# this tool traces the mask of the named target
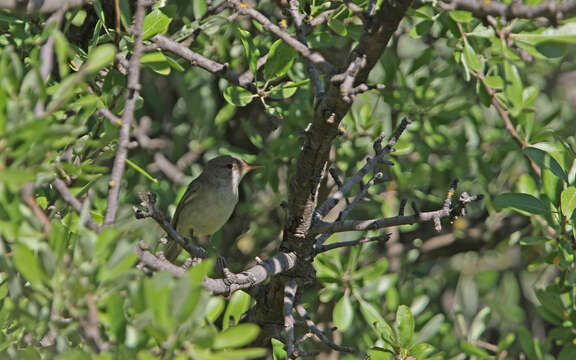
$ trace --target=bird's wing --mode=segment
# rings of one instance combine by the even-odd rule
[[[172,225],[175,230],[178,231],[178,222],[182,211],[198,194],[200,186],[200,181],[196,179],[190,183],[185,193],[180,201],[177,206],[176,210],[172,219]],[[164,253],[166,258],[170,261],[175,261],[181,251],[181,247],[176,241],[172,240],[173,241],[169,241],[165,248]],[[185,233],[180,235],[187,237],[192,235],[189,233]]]
[[[199,177],[190,183],[185,193],[178,204],[172,219],[172,225],[176,231],[177,229],[180,214],[185,207],[198,195],[200,184]],[[189,234],[181,234],[184,236],[189,236]]]

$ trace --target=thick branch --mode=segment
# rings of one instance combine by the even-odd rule
[[[280,252],[271,258],[264,261],[260,261],[253,267],[239,274],[231,274],[224,279],[218,279],[206,278],[203,284],[206,289],[214,294],[229,294],[238,290],[251,288],[263,282],[274,275],[290,270],[295,266],[297,258],[295,253],[288,253]],[[155,208],[156,195],[149,193],[145,195],[140,193],[141,201],[140,206],[135,208],[137,218],[145,218],[149,217],[155,220],[173,241],[177,241],[184,249],[194,257],[200,258],[204,258],[208,255],[204,249],[193,244],[175,230],[171,225],[170,220]],[[175,266],[162,256],[156,256],[141,246],[138,252],[141,262],[150,267],[156,269],[169,271],[176,276],[183,276],[185,272],[185,268]]]
[[[342,98],[339,84],[332,82],[328,82],[326,92],[326,96],[321,100],[316,108],[315,116],[305,134],[304,143],[295,168],[295,172],[290,187],[290,196],[284,241],[280,247],[287,251],[301,251],[304,258],[312,254],[312,241],[305,242],[317,204],[318,187],[324,174],[332,141],[339,133],[338,129],[341,120],[350,109],[351,103]],[[365,83],[369,73],[381,56],[388,42],[411,4],[411,1],[394,1],[384,1],[380,9],[375,16],[378,20],[376,25],[365,29],[354,51],[348,58],[348,65],[365,56],[365,64],[356,77],[356,83]]]
[[[472,12],[476,17],[484,17],[488,15],[495,16],[504,17],[508,19],[519,18],[532,19],[540,17],[544,17],[551,20],[555,20],[560,17],[566,17],[570,15],[576,14],[576,1],[570,0],[559,2],[552,0],[546,0],[539,4],[532,6],[523,4],[521,1],[513,1],[510,5],[496,1],[459,0],[441,0],[440,7],[447,11],[456,10],[464,10]]]
[[[109,191],[107,199],[107,206],[103,225],[106,226],[112,225],[115,221],[118,206],[120,187],[123,176],[127,158],[131,124],[134,118],[134,113],[137,100],[139,96],[140,84],[140,61],[143,50],[142,39],[142,28],[145,12],[145,8],[144,0],[138,0],[134,24],[135,40],[133,54],[129,62],[127,85],[127,99],[124,108],[122,118],[122,123],[119,134],[116,156],[114,160],[111,177],[109,183]]]
[[[257,264],[251,268],[230,278],[222,279],[216,279],[208,278],[203,281],[203,287],[213,294],[230,294],[238,290],[251,288],[263,282],[274,275],[290,270],[296,265],[296,253],[286,253],[280,252],[274,256]]]

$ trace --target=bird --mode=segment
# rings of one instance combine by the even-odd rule
[[[210,236],[217,232],[229,219],[233,212],[238,201],[239,185],[242,179],[249,171],[263,166],[249,164],[239,157],[228,155],[221,155],[207,162],[202,173],[190,183],[185,193],[178,204],[172,220],[172,225],[177,232],[184,236],[190,237],[197,236]],[[164,254],[167,260],[175,261],[181,251],[181,246],[175,241],[169,241]]]

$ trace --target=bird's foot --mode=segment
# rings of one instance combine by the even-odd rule
[[[215,266],[215,272],[220,276],[225,277],[229,274],[230,274],[227,263],[224,257],[220,255],[218,255]]]

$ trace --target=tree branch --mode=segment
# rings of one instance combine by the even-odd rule
[[[51,13],[63,9],[82,6],[88,0],[17,0],[0,0],[0,9],[4,9],[27,13]]]
[[[230,294],[238,290],[251,288],[263,282],[274,275],[290,270],[296,265],[296,254],[280,252],[271,258],[264,261],[259,261],[256,265],[249,269],[238,274],[229,274],[225,279],[218,279],[206,278],[203,284],[206,289],[214,294]],[[169,238],[179,243],[192,256],[196,258],[206,258],[208,255],[204,249],[195,245],[176,231],[172,226],[168,218],[155,208],[156,200],[156,195],[152,193],[140,194],[141,202],[140,206],[134,208],[137,218],[140,219],[149,217],[156,221],[167,234]],[[169,271],[176,276],[184,276],[185,268],[174,266],[162,256],[155,255],[141,246],[137,252],[140,257],[141,262],[155,269]]]
[[[160,48],[171,52],[182,57],[188,61],[194,66],[200,67],[207,71],[225,79],[232,84],[242,87],[254,93],[257,91],[256,87],[251,83],[251,79],[247,80],[228,68],[228,64],[222,64],[207,58],[200,54],[196,53],[179,43],[159,34],[155,36],[150,40]]]
[[[72,206],[72,207],[78,214],[82,214],[83,206],[81,202],[70,192],[66,184],[63,180],[59,179],[55,179],[52,184],[59,192],[65,202]],[[87,213],[85,222],[87,227],[95,232],[99,232],[101,229],[100,225],[99,225],[94,221],[89,213]]]
[[[285,284],[284,293],[284,324],[286,335],[286,346],[285,346],[288,358],[294,358],[295,347],[294,328],[294,323],[293,308],[296,294],[298,286],[295,280],[290,280]]]
[[[568,0],[560,2],[553,0],[543,0],[540,4],[532,6],[526,5],[519,1],[513,1],[510,5],[497,1],[489,1],[489,2],[474,0],[442,0],[439,4],[441,8],[448,11],[457,10],[464,10],[472,12],[476,17],[484,17],[488,15],[503,17],[507,19],[521,18],[532,19],[540,17],[544,17],[553,21],[559,18],[571,15],[576,14],[576,1],[572,0]]]
[[[302,304],[297,304],[296,307],[297,312],[299,315],[305,322],[307,326],[320,340],[326,344],[331,348],[337,351],[345,352],[350,353],[354,353],[355,349],[351,347],[343,346],[336,344],[327,337],[317,326],[310,317],[308,313]]]
[[[183,248],[193,257],[205,258],[208,257],[208,253],[203,248],[196,245],[183,236],[174,229],[168,217],[158,210],[156,208],[156,195],[152,193],[142,194],[144,193],[139,193],[139,195],[141,202],[138,206],[134,206],[135,215],[137,219],[150,218],[156,221],[167,234],[170,239],[177,242]]]
[[[316,254],[329,251],[337,248],[344,247],[349,247],[356,246],[360,244],[365,243],[376,241],[386,241],[390,238],[390,234],[386,233],[386,234],[378,236],[372,237],[363,237],[359,239],[350,241],[346,241],[333,243],[325,245],[320,245],[322,244],[316,246]]]
[[[129,62],[127,85],[127,97],[122,116],[122,122],[119,134],[116,156],[114,160],[111,177],[109,183],[109,190],[107,200],[107,205],[103,225],[108,226],[114,224],[118,208],[119,194],[127,157],[131,125],[134,118],[134,114],[137,98],[138,100],[140,89],[140,61],[143,50],[142,37],[142,28],[145,11],[145,5],[144,0],[138,0],[134,24],[135,37],[133,54]]]
[[[296,30],[296,34],[298,39],[303,45],[307,46],[306,36],[303,24],[303,15],[299,11],[299,7],[300,5],[298,0],[290,0],[290,9],[289,9],[291,16],[293,19]],[[304,63],[305,63],[307,72],[310,77],[317,99],[321,99],[324,95],[324,91],[318,74],[312,62],[308,58],[304,57]]]
[[[271,32],[281,39],[287,44],[296,50],[300,55],[309,60],[322,71],[329,74],[335,72],[336,68],[325,59],[321,54],[310,49],[304,44],[296,39],[276,25],[271,22],[268,18],[258,11],[243,3],[237,0],[227,0],[231,5],[239,14],[248,16],[259,22],[265,29]]]
[[[50,221],[47,216],[42,209],[38,204],[34,196],[35,184],[31,182],[27,183],[22,187],[21,194],[23,200],[28,206],[32,211],[33,213],[43,226],[44,232],[47,236],[51,231],[51,226]]]
[[[351,177],[346,183],[341,186],[339,190],[328,199],[318,208],[317,213],[322,217],[326,216],[331,209],[344,197],[346,193],[350,191],[354,185],[361,182],[363,177],[379,163],[382,162],[384,156],[392,152],[395,144],[411,122],[405,117],[398,126],[386,146],[382,148],[381,144],[383,140],[383,134],[374,143],[375,156],[367,160],[366,164]]]
[[[435,221],[436,229],[441,230],[436,222],[443,218],[449,218],[452,220],[464,215],[465,206],[471,202],[480,201],[483,197],[482,195],[470,196],[465,192],[461,194],[455,206],[451,207],[450,205],[455,184],[454,182],[451,186],[444,204],[442,208],[436,211],[422,212],[418,212],[412,215],[397,216],[388,218],[365,220],[355,220],[339,221],[331,223],[325,222],[320,222],[314,225],[310,230],[311,234],[344,232],[347,231],[360,231],[373,230],[395,226],[411,224],[430,221]]]

